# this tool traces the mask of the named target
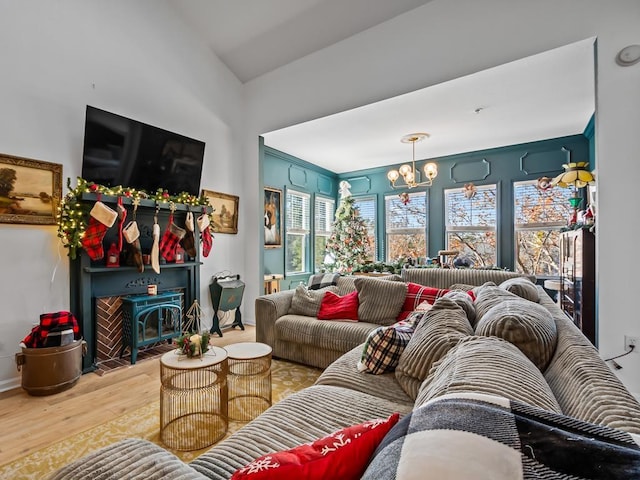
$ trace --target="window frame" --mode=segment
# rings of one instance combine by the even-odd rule
[[[424,226],[418,227],[389,228],[389,215],[388,201],[394,199],[398,200],[400,194],[394,193],[384,194],[384,224],[385,228],[384,257],[387,262],[394,262],[398,259],[391,259],[389,255],[391,250],[390,245],[390,235],[420,235],[424,237],[424,257],[428,256],[428,237],[429,215],[429,202],[428,191],[424,190],[413,192],[407,192],[409,196],[410,201],[418,196],[424,200]]]
[[[472,233],[485,232],[492,233],[495,239],[495,243],[493,264],[488,266],[498,266],[500,255],[500,234],[499,230],[500,210],[500,201],[499,192],[500,182],[481,185],[474,185],[478,192],[485,190],[493,190],[495,193],[495,208],[494,217],[495,221],[493,225],[475,225],[471,224],[465,225],[452,225],[449,220],[450,218],[451,193],[463,193],[466,187],[447,188],[443,189],[444,219],[444,243],[446,251],[454,249],[450,244],[449,237],[450,233],[459,233],[468,232]],[[471,221],[474,221],[472,216]]]
[[[309,273],[310,263],[309,259],[312,252],[310,247],[311,227],[311,194],[303,191],[287,188],[285,194],[285,255],[284,262],[286,276],[294,276]],[[302,211],[302,228],[293,228],[290,223],[292,213],[290,207],[290,196],[297,196],[306,200],[306,212]],[[301,258],[301,270],[289,271],[289,265],[290,243],[291,237],[302,237]],[[306,228],[304,226],[306,219]],[[303,209],[304,207],[304,200],[303,201]]]
[[[317,265],[316,263],[318,252],[316,251],[317,241],[318,237],[326,237],[325,244],[331,235],[333,222],[335,218],[336,204],[336,200],[333,198],[321,195],[315,194],[313,204],[313,230],[312,234],[313,240],[313,270],[316,272],[320,271],[321,265]],[[330,213],[328,209],[326,218],[328,230],[318,230],[318,203],[331,204]],[[323,256],[323,262],[324,260],[324,254]]]
[[[373,205],[373,217],[371,224],[367,223],[367,227],[370,241],[372,240],[371,249],[373,256],[372,261],[377,262],[379,257],[378,252],[378,224],[377,220],[378,214],[378,202],[377,195],[371,194],[367,195],[354,196],[354,206],[358,208],[358,203],[362,201],[372,201]],[[362,211],[360,211],[360,215],[362,216]],[[369,231],[370,228],[373,231]]]

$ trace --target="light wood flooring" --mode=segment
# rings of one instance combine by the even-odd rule
[[[155,358],[137,362],[135,365],[124,367],[101,376],[93,373],[84,374],[74,386],[68,390],[57,394],[39,397],[28,395],[21,387],[0,394],[0,465],[4,464],[48,446],[65,438],[97,426],[109,420],[135,410],[159,398],[159,359]],[[212,343],[217,346],[224,346],[233,343],[249,341],[255,341],[255,326],[245,326],[244,332],[237,328],[224,331],[222,339],[212,334]]]

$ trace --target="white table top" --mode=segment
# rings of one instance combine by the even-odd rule
[[[259,358],[267,355],[271,353],[272,349],[271,347],[265,344],[257,342],[242,342],[229,345],[224,347],[230,359],[241,360],[245,360]]]
[[[160,362],[165,366],[174,369],[195,369],[212,366],[224,361],[227,357],[227,351],[223,348],[212,346],[210,344],[208,351],[200,357],[189,358],[185,355],[178,355],[178,349],[166,353],[161,357]]]

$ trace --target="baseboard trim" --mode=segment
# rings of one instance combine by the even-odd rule
[[[14,378],[6,380],[0,381],[0,392],[3,392],[17,388],[21,386],[21,378],[19,377],[14,377]]]

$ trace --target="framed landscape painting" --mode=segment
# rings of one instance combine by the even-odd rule
[[[61,199],[62,183],[62,165],[3,154],[0,154],[0,222],[5,223],[34,224],[53,225],[57,223],[57,214]]]
[[[282,246],[282,190],[269,187],[264,187],[264,244],[266,248],[276,248]]]
[[[210,204],[214,210],[211,216],[213,230],[217,233],[221,233],[238,234],[238,215],[239,197],[232,195],[203,189],[202,194],[208,198]]]

